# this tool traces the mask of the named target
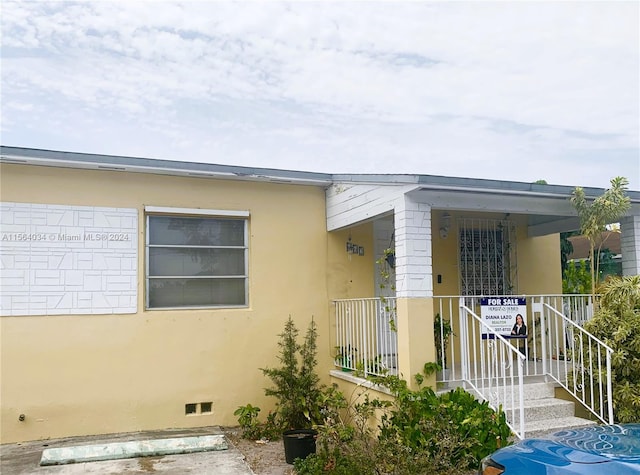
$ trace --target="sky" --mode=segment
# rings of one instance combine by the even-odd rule
[[[128,156],[335,173],[406,173],[533,182],[542,179],[552,184],[607,187],[612,176],[627,176],[632,190],[640,190],[640,2],[590,1],[473,1],[316,2],[118,1],[51,2],[3,0],[1,66],[1,141],[3,145]]]

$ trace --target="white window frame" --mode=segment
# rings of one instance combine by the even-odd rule
[[[145,310],[149,311],[162,310],[186,310],[209,309],[249,308],[249,224],[250,212],[246,210],[217,210],[211,209],[144,206],[145,216]],[[150,307],[150,279],[155,278],[150,276],[149,263],[149,248],[155,246],[150,244],[149,222],[151,216],[167,216],[182,217],[186,218],[200,216],[214,219],[218,218],[243,219],[244,223],[244,259],[245,303],[241,305],[225,305],[187,306],[163,307]],[[185,276],[161,276],[164,278],[185,278]],[[223,279],[225,276],[216,276],[215,278]],[[223,248],[229,248],[229,246],[220,246]],[[238,248],[236,245],[232,248]]]

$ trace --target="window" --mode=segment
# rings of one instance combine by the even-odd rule
[[[185,215],[147,214],[146,276],[147,290],[147,308],[153,309],[164,308],[235,306],[246,306],[248,302],[248,281],[247,212],[228,213],[222,216],[202,215],[203,210],[190,210],[199,214],[195,216]]]

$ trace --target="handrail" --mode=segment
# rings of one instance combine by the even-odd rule
[[[471,387],[480,398],[487,401],[494,410],[503,410],[507,417],[507,423],[518,438],[522,439],[525,435],[524,396],[524,362],[526,357],[505,338],[497,333],[467,306],[461,297],[460,302],[460,314],[462,377],[463,381]],[[517,379],[518,395],[517,402],[514,391],[515,387],[513,361],[515,355],[517,363]],[[475,321],[475,325],[466,324],[465,320],[471,315],[471,323]],[[483,330],[479,339],[476,329]],[[482,333],[486,333],[488,338],[482,339]],[[469,326],[473,335],[469,338]],[[510,399],[507,392],[510,387]],[[473,366],[470,360],[473,355]],[[518,422],[519,430],[515,428]]]
[[[496,409],[503,403],[507,403],[510,427],[522,426],[513,431],[520,437],[524,436],[524,420],[519,411],[524,409],[520,376],[535,377],[558,383],[600,420],[606,423],[613,423],[611,364],[613,350],[603,342],[584,330],[581,325],[593,315],[596,297],[588,295],[527,295],[530,300],[527,313],[528,341],[517,344],[507,336],[496,334],[480,316],[481,303],[478,296],[434,296],[434,316],[439,312],[442,327],[447,321],[453,331],[446,339],[443,333],[433,335],[442,348],[446,348],[446,354],[439,355],[437,363],[448,370],[436,374],[438,383],[462,382],[471,392],[476,392]],[[335,311],[335,365],[346,371],[359,371],[365,375],[399,374],[398,341],[396,330],[395,297],[371,297],[333,300]],[[520,354],[517,347],[525,343],[525,355]],[[481,334],[490,334],[489,340],[483,340]],[[487,393],[499,391],[504,394],[491,394]]]
[[[614,424],[612,394],[611,361],[613,349],[579,325],[551,306],[544,302],[543,306],[554,315],[561,318],[563,336],[561,344],[563,351],[563,366],[560,365],[560,356],[556,355],[555,360],[550,353],[551,367],[545,372],[554,379],[588,410],[604,423]],[[558,349],[560,342],[557,321],[555,327],[548,329],[549,352],[553,353],[553,342]],[[606,358],[606,402],[607,410],[606,419],[603,409],[604,399],[603,395],[601,350],[604,350]],[[592,350],[592,341],[596,347],[595,351],[597,358],[597,387],[594,388],[594,350]],[[589,378],[589,401],[587,401],[585,382],[585,372]],[[585,339],[587,340],[588,356],[588,368],[584,365],[587,357],[584,353],[585,345]],[[568,370],[572,371],[573,387],[569,384]],[[594,400],[594,392],[597,388],[598,400]],[[573,334],[571,340],[567,339],[569,333]],[[599,402],[599,412],[595,407]],[[578,338],[572,333],[577,331]],[[553,361],[555,361],[555,374],[554,373]],[[567,323],[569,327],[570,331],[567,331]],[[569,369],[569,356],[571,364]],[[577,383],[578,379],[582,383]]]
[[[543,303],[547,303],[562,313],[568,318],[579,325],[593,317],[595,303],[599,297],[588,294],[523,295],[527,300],[528,309],[525,322],[528,328],[527,356],[529,360],[525,365],[525,377],[533,376],[544,377],[547,366],[547,360],[543,357],[545,344],[541,327],[544,323],[541,313],[543,312]],[[436,362],[449,371],[438,373],[438,382],[450,383],[461,380],[461,369],[457,342],[459,331],[458,317],[460,298],[464,296],[464,304],[478,315],[481,315],[481,296],[440,295],[433,297],[434,305],[434,315],[439,314],[443,326],[447,321],[451,326],[451,333],[448,339],[441,338],[439,342],[441,348],[446,349],[446,354],[439,354]]]

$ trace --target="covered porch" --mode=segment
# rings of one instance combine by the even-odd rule
[[[397,374],[412,384],[413,375],[421,372],[426,362],[437,362],[443,370],[426,381],[434,387],[460,383],[497,407],[511,401],[513,427],[525,423],[521,405],[524,378],[554,379],[580,400],[601,420],[610,420],[610,404],[596,399],[605,393],[606,378],[600,378],[607,368],[608,350],[582,330],[581,323],[593,316],[594,300],[586,295],[562,295],[559,233],[579,228],[579,221],[569,201],[573,187],[423,176],[415,177],[379,176],[365,182],[337,180],[327,191],[327,225],[330,232],[330,291],[334,306],[333,332],[334,364],[341,371],[357,371],[364,375]],[[501,336],[485,337],[491,331],[483,327],[480,304],[482,297],[507,295],[527,298],[526,339],[506,339]],[[623,269],[626,275],[640,272],[640,201],[636,199],[628,216],[622,221]],[[589,197],[601,194],[603,190],[586,190]]]

